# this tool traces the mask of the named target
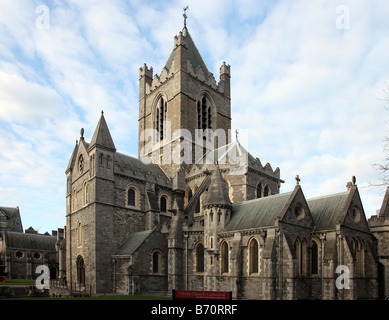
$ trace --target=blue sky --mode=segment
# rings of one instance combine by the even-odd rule
[[[387,133],[388,103],[384,101],[386,84],[389,80],[389,4],[386,0],[280,1],[202,1],[137,1],[104,0],[64,1],[0,0],[0,206],[20,206],[24,230],[31,226],[43,232],[65,226],[65,170],[81,128],[85,128],[85,138],[89,142],[103,110],[118,151],[137,156],[138,85],[139,69],[145,63],[159,74],[173,47],[173,39],[183,27],[183,8],[188,5],[188,28],[209,69],[217,78],[223,61],[231,65],[232,80],[232,128],[247,132],[247,148],[253,156],[281,169],[282,192],[290,191],[295,185],[294,177],[299,174],[304,194],[308,198],[345,191],[347,183],[355,174],[367,217],[373,214],[381,205],[385,188],[369,187],[369,183],[380,183],[379,173],[371,164],[384,161],[383,140]]]

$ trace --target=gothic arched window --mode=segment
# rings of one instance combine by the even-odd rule
[[[261,198],[262,196],[262,184],[260,183],[259,182],[256,188],[256,198]]]
[[[189,204],[190,201],[193,195],[192,191],[190,188],[187,192],[187,203]]]
[[[221,245],[221,273],[229,273],[229,247],[227,242],[225,241],[223,241]]]
[[[258,254],[259,250],[258,241],[254,238],[252,238],[249,245],[249,274],[257,274],[259,271],[259,256]]]
[[[313,275],[317,275],[319,271],[319,248],[316,242],[317,241],[312,241],[311,252],[312,252],[311,257],[311,272]]]
[[[154,250],[152,254],[152,273],[158,273],[158,274],[162,273],[162,253],[158,250]]]
[[[160,211],[163,212],[167,212],[167,200],[166,196],[161,196],[160,201]]]
[[[130,207],[138,207],[139,205],[139,194],[137,189],[133,186],[129,186],[127,189],[126,196],[126,205]]]
[[[353,247],[355,254],[355,258],[356,269],[355,267],[356,272],[356,276],[363,276],[364,274],[364,249],[363,244],[358,237],[354,243],[354,249]]]
[[[197,101],[197,117],[198,123],[197,125],[198,129],[206,130],[207,129],[212,129],[212,119],[211,104],[209,99],[204,95]]]
[[[167,113],[167,103],[163,97],[160,97],[157,103],[156,110],[155,109],[156,114],[155,123],[155,128],[157,132],[157,141],[161,141],[165,138],[166,134],[165,132],[166,128],[165,126]]]
[[[307,257],[306,252],[307,250],[306,241],[305,239],[301,240],[298,237],[295,241],[296,262],[296,272],[298,276],[301,276],[306,275],[306,267]]]
[[[267,185],[264,189],[264,197],[266,197],[271,194],[270,191],[269,185],[268,187]]]
[[[85,285],[85,266],[84,259],[80,256],[78,256],[76,264],[77,266],[77,280],[79,284]]]
[[[202,242],[200,242],[196,245],[195,249],[196,259],[196,272],[204,272],[204,246]]]

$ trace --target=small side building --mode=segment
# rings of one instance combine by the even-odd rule
[[[0,272],[4,274],[10,279],[35,279],[41,274],[36,272],[36,268],[40,265],[45,265],[49,267],[50,273],[50,278],[54,279],[58,278],[59,272],[59,255],[57,251],[58,244],[62,243],[64,234],[64,229],[59,229],[51,233],[40,234],[31,227],[23,232],[19,208],[0,207]]]

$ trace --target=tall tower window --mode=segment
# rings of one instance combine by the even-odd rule
[[[256,198],[261,198],[262,196],[262,184],[260,183],[258,183],[256,190]]]
[[[207,129],[212,129],[212,119],[211,108],[211,104],[208,98],[204,95],[197,103],[197,117],[198,123],[197,125],[198,129],[206,130]]]
[[[167,103],[163,97],[161,97],[158,101],[156,109],[156,113],[155,128],[157,132],[157,141],[162,141],[166,136],[166,134],[165,129],[166,131],[165,125],[167,113]]]

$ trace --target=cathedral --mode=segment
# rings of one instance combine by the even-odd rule
[[[92,293],[109,293],[139,295],[170,295],[173,290],[230,291],[234,299],[265,299],[282,300],[305,299],[373,299],[389,294],[386,257],[388,248],[384,242],[389,238],[389,192],[385,198],[381,211],[373,218],[374,226],[370,227],[365,215],[355,178],[345,184],[344,192],[306,200],[298,175],[294,189],[280,194],[281,178],[279,168],[273,169],[269,163],[264,164],[246,150],[240,142],[237,134],[231,133],[231,70],[228,64],[222,63],[218,81],[208,69],[191,36],[185,22],[184,27],[174,39],[173,50],[159,75],[145,64],[139,70],[139,133],[137,158],[119,152],[116,148],[106,119],[109,115],[102,113],[91,140],[86,142],[83,128],[66,169],[67,185],[65,242],[59,271],[70,286],[74,283],[89,287]]]

